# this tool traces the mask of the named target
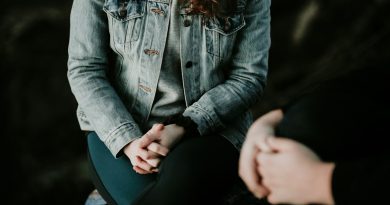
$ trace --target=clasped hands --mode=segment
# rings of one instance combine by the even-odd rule
[[[334,204],[331,192],[331,176],[335,164],[322,162],[316,154],[304,145],[290,139],[275,136],[275,127],[280,123],[283,118],[283,114],[281,110],[274,110],[264,115],[253,123],[247,134],[247,137],[241,151],[239,165],[239,174],[251,192],[258,198],[262,198],[267,197],[268,201],[273,204],[281,203],[296,204],[306,204],[311,203],[330,204]]]
[[[130,143],[124,147],[124,153],[130,160],[133,167],[134,171],[140,174],[150,174],[158,171],[158,167],[163,157],[165,157],[173,146],[181,139],[185,132],[183,127],[172,124],[165,126],[161,124],[155,124],[148,132],[141,137],[134,140]]]

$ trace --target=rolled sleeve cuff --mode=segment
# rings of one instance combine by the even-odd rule
[[[188,117],[190,117],[198,126],[198,130],[200,135],[205,135],[216,131],[218,128],[223,126],[223,125],[219,119],[218,121],[218,116],[214,111],[208,110],[200,106],[200,104],[196,102],[194,104],[187,108],[183,114],[183,116]]]
[[[122,149],[128,144],[134,140],[141,137],[142,133],[139,128],[131,123],[125,123],[121,125],[118,128],[111,132],[109,134],[105,141],[105,143],[108,148],[115,158],[116,158],[120,157],[122,153]]]

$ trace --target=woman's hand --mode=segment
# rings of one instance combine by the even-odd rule
[[[185,133],[185,129],[182,127],[175,124],[169,124],[164,127],[161,133],[161,138],[158,142],[161,146],[169,149],[173,148],[182,138]],[[157,152],[159,151],[158,147],[153,144],[152,144],[148,146],[148,150],[155,152]]]
[[[148,151],[154,155],[158,155],[156,154],[163,152],[161,151],[168,153],[170,149],[174,147],[182,138],[185,132],[184,128],[175,124],[169,124],[171,125],[166,125],[161,132],[160,138],[161,139],[155,142],[157,143],[151,143],[147,148]],[[161,157],[157,159],[159,160],[157,161],[153,161],[155,162],[155,166],[157,167],[161,161]],[[163,149],[165,150],[160,150]]]
[[[162,131],[164,128],[164,126],[160,124],[156,124],[144,135],[140,138],[137,139],[128,144],[124,149],[125,154],[130,160],[132,164],[135,171],[140,174],[149,174],[158,171],[157,167],[160,162],[160,158],[167,155],[169,150],[165,147],[158,143],[162,136]],[[152,147],[154,151],[148,151],[147,146]]]
[[[257,167],[256,156],[260,153],[264,153],[272,151],[270,147],[268,146],[267,141],[268,138],[274,136],[274,129],[277,124],[282,120],[283,114],[281,110],[274,110],[264,115],[255,122],[253,124],[250,128],[247,134],[246,140],[243,145],[240,156],[239,165],[239,174],[242,179],[245,183],[250,191],[258,198],[262,198],[268,195],[269,191],[262,183],[262,178],[257,171]]]
[[[270,192],[268,196],[268,202],[273,203],[306,204],[311,203],[330,204],[334,204],[331,189],[331,178],[334,167],[333,163],[323,163],[316,154],[304,145],[292,140],[284,138],[275,138],[273,137],[268,140],[268,145],[276,152],[272,153],[261,153],[257,155],[258,170],[262,177],[262,183],[267,187]]]

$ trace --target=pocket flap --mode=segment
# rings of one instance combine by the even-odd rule
[[[223,35],[229,35],[235,32],[236,32],[245,26],[245,21],[243,15],[244,14],[235,14],[225,17],[214,17],[210,18],[208,22],[206,24],[206,29],[211,30],[213,30],[222,34]]]
[[[103,10],[108,14],[114,18],[120,21],[127,21],[131,19],[143,16],[145,11],[146,1],[138,0],[105,0],[104,7],[103,5]]]

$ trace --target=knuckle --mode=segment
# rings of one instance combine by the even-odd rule
[[[161,146],[157,146],[156,145],[155,150],[157,153],[162,153],[163,152],[163,148],[162,150]]]
[[[148,146],[148,150],[155,152],[154,151],[156,150],[156,144],[157,143],[153,142]]]
[[[144,161],[141,163],[146,170],[148,170],[152,167],[146,162]]]
[[[151,136],[151,132],[149,130],[144,136],[143,138],[146,140],[150,140]]]
[[[143,155],[143,159],[146,160],[147,160],[151,159],[151,155],[148,153],[144,153]]]

